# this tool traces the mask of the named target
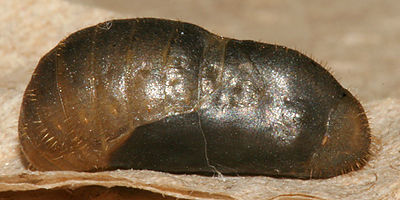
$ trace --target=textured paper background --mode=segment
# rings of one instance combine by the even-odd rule
[[[400,5],[396,0],[388,1],[369,0],[361,1],[330,1],[310,0],[288,1],[276,0],[268,1],[256,0],[250,1],[232,0],[221,1],[205,0],[201,1],[155,0],[139,1],[117,0],[112,1],[78,0],[18,0],[14,1],[0,1],[0,175],[0,198],[17,197],[22,198],[27,192],[9,192],[14,191],[36,190],[45,197],[51,198],[66,189],[72,193],[79,187],[95,185],[109,187],[120,186],[143,189],[176,197],[206,199],[273,199],[298,198],[321,199],[400,199],[400,104],[400,68],[399,64],[400,48]],[[96,173],[52,172],[41,173],[29,171],[22,166],[17,137],[17,123],[22,94],[39,59],[43,55],[69,34],[79,29],[113,18],[132,18],[134,17],[156,17],[174,19],[190,22],[201,26],[214,33],[239,39],[248,39],[283,45],[303,51],[322,63],[331,70],[339,81],[361,100],[368,112],[374,138],[374,157],[363,170],[327,180],[293,180],[264,177],[211,177],[176,175],[147,171],[121,171]],[[124,192],[95,187],[96,191],[104,190],[108,194],[120,195]],[[48,194],[40,188],[56,188],[54,193]],[[141,192],[134,192],[127,195],[152,196]],[[102,199],[115,197],[105,195]],[[88,186],[87,191],[94,189]]]

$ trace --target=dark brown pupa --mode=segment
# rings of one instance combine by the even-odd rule
[[[361,105],[350,93],[339,84],[331,74],[317,63],[299,52],[282,46],[220,37],[192,24],[161,19],[140,19],[112,20],[74,33],[60,43],[41,59],[24,94],[19,121],[19,135],[23,153],[34,168],[41,170],[99,171],[117,169],[145,169],[175,173],[211,174],[215,172],[237,175],[260,175],[301,178],[327,178],[361,168],[365,164],[369,154],[370,134],[367,118]]]

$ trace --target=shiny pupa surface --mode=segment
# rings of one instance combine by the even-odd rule
[[[370,131],[364,110],[356,98],[339,84],[331,74],[317,63],[299,52],[282,46],[220,37],[192,24],[162,19],[143,18],[139,19],[113,20],[84,29],[70,35],[41,59],[25,92],[19,118],[19,136],[23,153],[31,165],[38,170],[100,171],[118,169],[144,169],[175,173],[197,174],[260,175],[296,178],[328,178],[356,170],[365,165],[369,155]]]

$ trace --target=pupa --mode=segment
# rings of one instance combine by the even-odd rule
[[[329,178],[361,168],[367,162],[371,140],[367,117],[359,101],[347,90],[342,87],[329,72],[316,62],[299,52],[283,46],[221,37],[193,24],[163,19],[143,18],[135,19],[112,20],[75,32],[62,41],[40,60],[25,91],[19,117],[19,137],[23,153],[32,166],[41,171],[54,170],[99,171],[121,169],[145,169],[172,173],[197,174],[260,175],[296,178]]]

